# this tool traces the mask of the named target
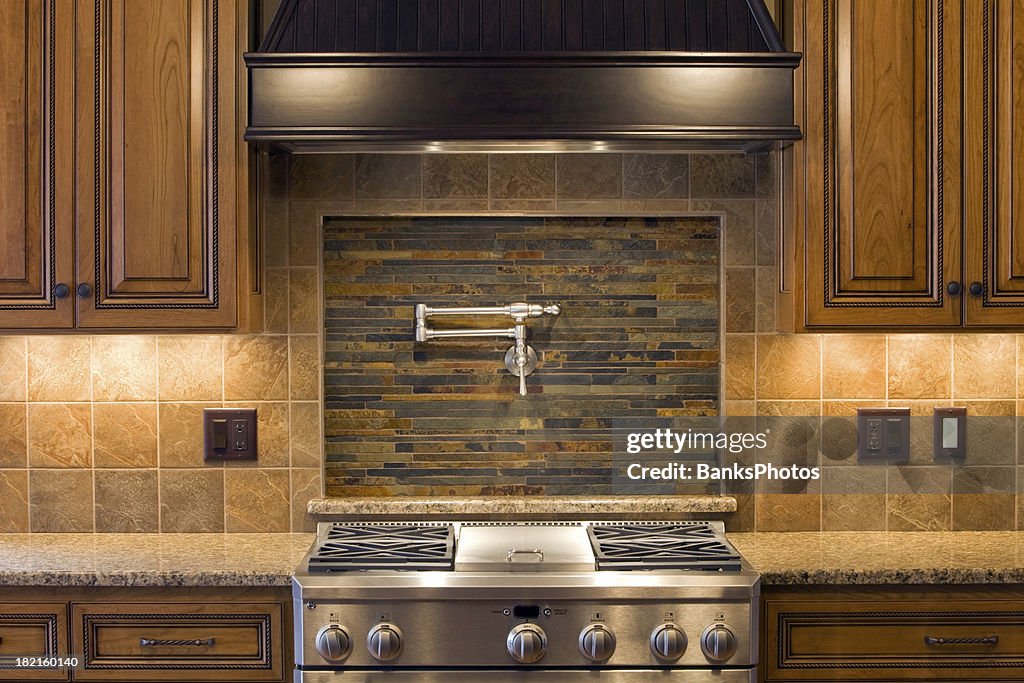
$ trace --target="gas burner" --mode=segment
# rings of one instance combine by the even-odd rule
[[[635,570],[680,569],[707,571],[739,571],[741,567],[740,554],[711,525],[702,522],[652,523],[598,523],[589,525],[588,530],[598,570]]]
[[[315,572],[366,570],[452,570],[454,558],[454,527],[450,524],[366,524],[348,525],[341,522],[331,525],[308,561],[308,571]]]

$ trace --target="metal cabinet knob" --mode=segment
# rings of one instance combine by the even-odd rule
[[[60,299],[64,299],[70,294],[70,290],[69,286],[65,283],[58,283],[54,288],[54,294],[55,298]]]
[[[975,296],[979,296],[983,293],[984,289],[983,285],[979,282],[972,282],[969,287],[969,291],[971,295]]]
[[[92,289],[90,285],[86,283],[80,283],[77,288],[77,293],[79,297],[85,299],[90,297],[92,293]]]
[[[962,291],[962,286],[959,282],[955,281],[951,281],[947,287],[947,291],[950,296],[958,296]]]

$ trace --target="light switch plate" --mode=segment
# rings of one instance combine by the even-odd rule
[[[910,446],[910,408],[858,408],[858,457],[860,461],[880,460],[900,462],[909,460]]]
[[[203,446],[204,460],[208,461],[215,460],[221,461],[232,460],[257,460],[257,417],[255,409],[203,409],[203,426],[204,442]]]
[[[936,461],[941,461],[954,459],[961,460],[966,459],[966,407],[939,407],[934,409],[933,444],[933,454]]]

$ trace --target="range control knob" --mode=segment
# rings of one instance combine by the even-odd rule
[[[673,661],[678,659],[685,653],[688,643],[685,633],[675,624],[667,623],[656,628],[651,634],[651,649],[654,655],[660,659],[668,661]]]
[[[546,652],[547,646],[547,635],[540,626],[529,623],[524,623],[516,626],[509,632],[506,643],[509,654],[518,662],[525,664],[531,664],[540,660]]]
[[[593,624],[584,629],[579,636],[579,648],[584,657],[595,662],[602,662],[610,658],[615,651],[616,643],[615,637],[612,631],[602,624]]]
[[[315,647],[318,653],[327,661],[336,662],[344,660],[351,652],[352,643],[348,633],[342,628],[336,625],[330,625],[323,628],[316,634]]]
[[[387,623],[383,623],[374,627],[369,633],[367,639],[367,647],[372,657],[380,661],[389,661],[395,659],[400,654],[402,647],[402,634],[398,627]]]
[[[726,624],[714,624],[704,630],[701,637],[701,647],[704,654],[709,660],[724,662],[733,656],[737,649],[737,639],[732,630]]]

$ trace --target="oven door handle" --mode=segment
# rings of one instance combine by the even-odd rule
[[[538,549],[509,549],[506,556],[507,563],[512,564],[516,555],[523,554],[535,555],[539,558],[537,563],[542,563],[544,560],[544,554],[542,550]]]

